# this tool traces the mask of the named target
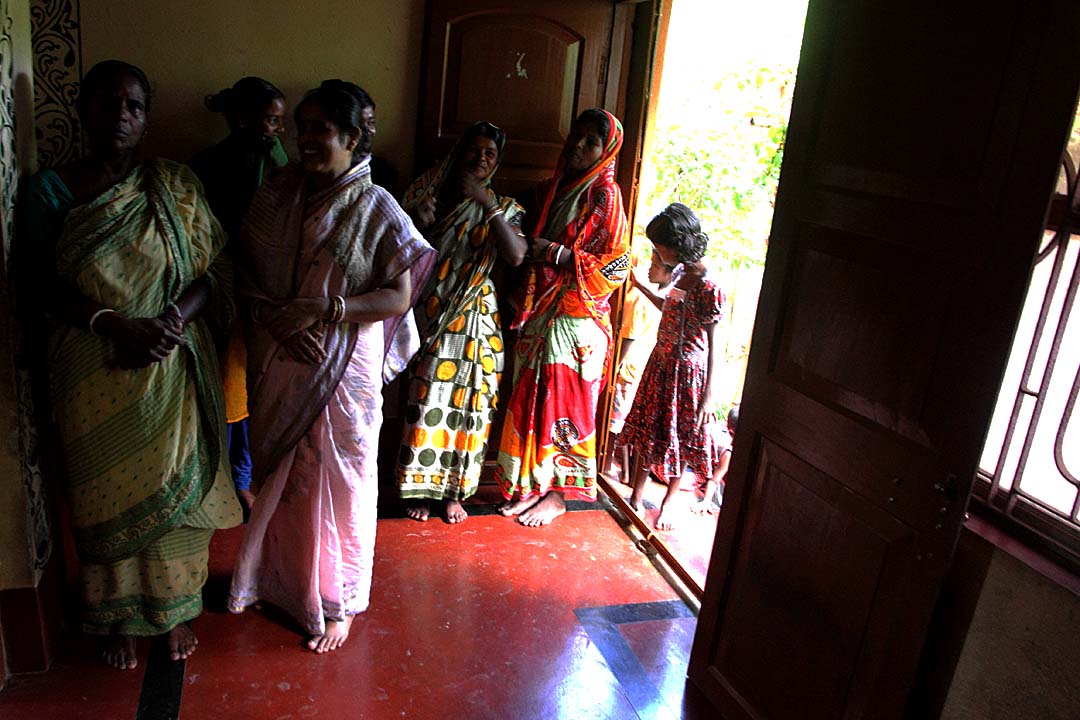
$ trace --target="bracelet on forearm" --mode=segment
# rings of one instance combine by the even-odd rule
[[[341,323],[344,319],[346,309],[345,300],[342,296],[337,295],[332,297],[332,308],[329,322],[334,323]]]
[[[504,210],[496,204],[490,208],[485,211],[484,220],[485,224],[490,222],[496,218],[504,213]]]
[[[554,264],[557,266],[560,264],[561,258],[564,248],[562,245],[559,245],[557,250]]]
[[[92,334],[98,335],[97,331],[93,328],[95,323],[102,315],[111,313],[116,315],[116,311],[110,308],[102,308],[92,314],[88,322],[88,329]]]

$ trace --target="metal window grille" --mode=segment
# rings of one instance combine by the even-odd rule
[[[1068,153],[1063,160],[1064,192],[1054,198],[1047,230],[1033,264],[1031,281],[976,479],[975,496],[981,503],[1050,542],[1054,550],[1076,563],[1080,558],[1080,420],[1075,413],[1080,387],[1080,314],[1072,318],[1080,277],[1080,236],[1071,231],[1080,225],[1077,170]]]

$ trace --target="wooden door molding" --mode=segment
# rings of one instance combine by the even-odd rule
[[[629,52],[633,8],[614,5],[610,0],[552,0],[542,3],[515,3],[502,0],[433,0],[429,2],[424,57],[425,78],[421,85],[420,116],[417,132],[417,168],[427,167],[448,152],[465,127],[484,118],[502,127],[508,135],[507,149],[494,182],[497,192],[516,196],[534,187],[537,182],[550,177],[575,115],[588,107],[603,107],[619,114],[625,101],[624,84],[625,60]]]
[[[1001,377],[1080,85],[1080,8],[1069,0],[1029,3],[846,3],[839,0],[811,0],[739,424],[689,675],[727,718],[901,718],[940,585],[962,525],[971,483]]]

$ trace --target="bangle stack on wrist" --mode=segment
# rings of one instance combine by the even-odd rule
[[[490,208],[486,209],[484,217],[484,224],[488,223],[498,216],[503,214],[504,210],[497,205],[498,204],[493,204]]]
[[[338,295],[332,297],[332,307],[329,322],[334,323],[341,323],[344,319],[346,309],[344,297]]]

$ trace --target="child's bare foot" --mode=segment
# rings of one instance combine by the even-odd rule
[[[134,637],[123,635],[111,635],[104,639],[102,653],[102,659],[111,667],[122,670],[129,670],[137,667],[136,645]]]
[[[692,503],[690,509],[693,514],[703,515],[711,512],[711,502],[703,498],[703,499]]]
[[[457,524],[466,520],[468,516],[467,512],[458,500],[446,500],[445,513],[447,522],[451,524]]]
[[[195,652],[198,641],[196,636],[188,623],[181,623],[170,630],[167,634],[167,639],[170,652],[170,659],[177,661],[183,659],[185,660]]]
[[[255,501],[256,495],[251,490],[245,489],[236,490],[240,500],[247,510],[250,512]]]
[[[347,639],[354,615],[346,615],[344,621],[327,621],[325,634],[312,637],[307,644],[310,649],[319,654],[330,652],[335,650],[342,646]]]
[[[520,515],[518,522],[526,527],[538,527],[549,524],[555,519],[566,512],[565,501],[560,493],[553,491],[549,491],[534,506]]]
[[[540,500],[540,496],[529,496],[531,497],[506,502],[498,508],[498,512],[503,516],[510,517],[519,515],[537,504]]]
[[[657,517],[655,525],[657,530],[666,531],[674,530],[676,523],[671,518],[671,512],[666,508],[662,507]]]
[[[425,500],[412,503],[406,508],[406,515],[411,518],[422,522],[428,520],[430,516],[430,503]]]

